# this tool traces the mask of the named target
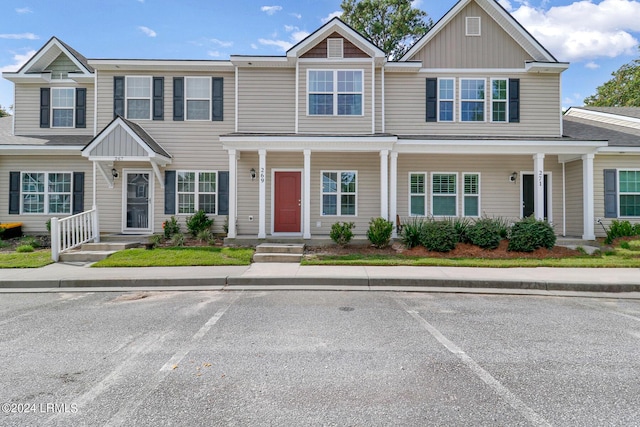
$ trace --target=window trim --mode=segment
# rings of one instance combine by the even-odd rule
[[[51,128],[68,129],[75,128],[76,122],[76,88],[68,87],[52,87],[50,93],[50,118]],[[54,91],[58,90],[71,90],[73,94],[73,98],[72,107],[54,107]],[[72,112],[72,126],[54,126],[54,111],[57,110],[69,110],[69,108]]]
[[[219,208],[219,179],[218,170],[176,170],[175,197],[175,215],[182,216],[190,216],[199,211],[199,194],[215,194],[215,213],[210,213],[206,212],[207,215],[218,216]],[[209,192],[200,192],[199,187],[200,180],[198,176],[202,173],[215,173],[215,193]],[[195,177],[194,186],[194,192],[183,192],[179,191],[179,178],[181,173],[194,173]],[[194,212],[189,212],[183,213],[179,212],[180,208],[180,201],[179,196],[182,194],[194,194]]]
[[[429,177],[429,173],[425,171],[409,171],[408,174],[408,217],[426,217],[429,211],[427,202]],[[424,179],[424,193],[411,193],[411,181],[412,175],[423,175]],[[416,215],[412,214],[412,196],[422,196],[424,200],[424,215]]]
[[[459,79],[459,109],[460,113],[459,122],[464,123],[486,123],[487,121],[486,107],[487,97],[487,79],[483,77],[465,77]],[[463,90],[462,86],[464,81],[482,81],[484,84],[483,99],[481,100],[483,105],[482,111],[483,113],[483,120],[463,120],[463,110],[462,106],[463,102],[480,102],[480,100],[463,98]]]
[[[490,122],[495,123],[509,123],[509,78],[490,78]],[[493,84],[497,81],[505,81],[505,94],[506,94],[504,99],[494,100],[493,93]],[[499,102],[504,103],[505,109],[505,120],[500,121],[494,120],[494,102]]]
[[[640,168],[618,168],[616,173],[617,177],[615,178],[617,179],[616,186],[617,184],[616,193],[617,191],[616,200],[617,206],[618,218],[640,218],[640,216],[623,216],[621,212],[621,203],[620,203],[622,195],[631,195],[640,196],[640,192],[635,192],[631,193],[629,192],[621,193],[621,184],[620,180],[621,172],[640,172]]]
[[[365,69],[307,69],[306,94],[306,103],[307,107],[306,116],[309,117],[365,117],[365,111],[366,102],[365,97]],[[313,72],[332,72],[333,74],[332,94],[333,108],[333,114],[311,114],[310,112],[311,108],[310,95],[315,94],[328,94],[331,92],[310,92],[310,74]],[[359,72],[361,75],[361,86],[362,90],[359,92],[338,92],[338,72]],[[338,99],[340,94],[353,95],[361,95],[361,110],[360,114],[338,114]]]
[[[431,205],[429,211],[432,217],[445,218],[454,217],[458,217],[458,203],[459,183],[459,179],[458,172],[432,172],[430,178],[431,200]],[[433,178],[437,175],[453,175],[455,178],[455,192],[451,194],[441,194],[434,191],[435,187],[433,183]],[[455,213],[452,215],[443,215],[434,213],[434,197],[455,197]]]
[[[126,75],[125,78],[124,87],[125,117],[130,120],[151,121],[153,118],[153,77],[146,75]],[[149,91],[149,97],[129,97],[129,87],[128,82],[130,78],[144,78],[148,79]],[[131,118],[129,115],[129,100],[149,100],[149,114],[148,118]]]
[[[437,78],[437,122],[450,123],[456,122],[456,107],[455,109],[456,101],[456,78],[452,77],[446,77],[442,78]],[[453,95],[451,99],[441,99],[440,94],[440,85],[441,81],[446,81],[449,80],[453,82]],[[452,120],[442,120],[440,107],[442,101],[451,102],[452,108]]]
[[[212,111],[213,85],[211,77],[207,76],[184,76],[184,87],[183,91],[184,95],[184,121],[201,121],[199,122],[211,121],[213,112]],[[208,118],[204,119],[188,119],[188,100],[195,101],[207,101],[209,107],[209,111]],[[188,82],[191,80],[204,80],[208,81],[209,89],[208,98],[189,98],[187,92],[188,94]]]
[[[73,211],[74,184],[73,175],[73,171],[41,171],[32,170],[28,171],[20,171],[20,215],[27,215],[31,216],[40,215],[72,215]],[[57,192],[49,192],[48,184],[49,180],[49,174],[68,174],[70,178],[69,205],[69,212],[50,212],[49,195],[68,194],[65,192],[61,193]],[[23,190],[23,178],[25,174],[44,174],[44,192],[29,192],[25,193]],[[24,194],[43,194],[44,198],[44,212],[24,212]]]
[[[481,204],[481,172],[463,172],[462,175],[461,185],[462,201],[462,216],[470,218],[477,218],[481,217],[481,211],[482,213]],[[466,215],[466,196],[473,196],[477,197],[478,202],[477,204],[478,208],[477,215]],[[476,175],[478,178],[477,188],[478,187],[477,193],[471,193],[467,194],[465,188],[465,180],[466,176],[472,176]]]
[[[357,217],[358,215],[358,184],[359,186],[358,170],[320,170],[320,217]],[[337,173],[339,178],[336,190],[336,192],[329,192],[325,193],[323,187],[323,177],[325,173]],[[355,174],[355,192],[349,192],[343,193],[341,190],[341,175],[344,173],[351,173]],[[341,203],[341,195],[355,195],[355,211],[353,215],[349,214],[342,214]],[[335,215],[323,213],[323,197],[325,194],[329,195],[336,194],[336,213]]]

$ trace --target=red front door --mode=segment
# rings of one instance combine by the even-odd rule
[[[274,219],[274,232],[301,232],[301,172],[275,172]]]

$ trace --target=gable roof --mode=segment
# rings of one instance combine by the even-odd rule
[[[578,107],[579,109],[597,112],[627,117],[630,118],[640,119],[640,107],[601,107],[581,106],[583,107]]]
[[[505,9],[495,0],[459,0],[422,38],[418,40],[404,56],[398,61],[408,61],[428,43],[459,13],[471,2],[475,2],[493,18],[497,24],[501,26],[507,33],[512,34],[515,32],[518,36],[513,39],[538,62],[549,62],[558,63],[557,59],[545,48]]]

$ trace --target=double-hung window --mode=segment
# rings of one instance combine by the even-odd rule
[[[432,173],[432,216],[448,216],[453,217],[457,216],[457,173]]]
[[[480,207],[480,173],[464,173],[463,176],[464,183],[463,196],[464,216],[475,217],[479,217]]]
[[[210,108],[211,102],[211,78],[207,77],[185,77],[185,84],[186,120],[211,120],[211,112]]]
[[[74,127],[75,88],[52,88],[51,91],[52,127],[70,128]]]
[[[151,105],[152,107],[151,97],[152,93],[151,88],[152,78],[145,76],[126,76],[126,116],[128,119],[149,120],[151,119]]]
[[[72,183],[72,173],[36,172],[23,172],[21,179],[21,188],[22,212],[26,214],[71,214]]]
[[[460,82],[461,88],[460,111],[460,120],[464,122],[481,122],[485,121],[485,79],[461,79]]]
[[[620,170],[618,174],[619,184],[619,211],[621,217],[640,217],[640,170]]]
[[[360,116],[363,114],[363,74],[362,70],[309,70],[308,75],[308,115],[319,115]]]
[[[322,215],[331,216],[356,216],[357,179],[357,172],[353,171],[322,171]]]
[[[200,172],[192,171],[177,171],[177,180],[178,214],[192,214],[202,209],[207,214],[217,214],[217,173],[213,171],[204,171]]]
[[[507,110],[508,111],[507,105],[508,97],[508,79],[492,79],[491,101],[492,121],[495,122],[508,122]]]
[[[442,122],[449,122],[454,121],[454,111],[455,79],[443,78],[438,80],[438,120]]]
[[[415,173],[411,172],[409,176],[409,183],[410,201],[409,212],[410,216],[425,216],[426,212],[426,173]]]

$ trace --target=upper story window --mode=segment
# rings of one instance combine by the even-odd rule
[[[126,116],[128,119],[151,120],[151,98],[152,92],[151,88],[152,78],[145,76],[126,76],[126,88],[125,92],[126,100]]]
[[[493,79],[492,82],[491,101],[492,122],[507,122],[508,120],[507,114],[508,88],[508,79]]]
[[[460,111],[461,121],[466,122],[481,122],[485,121],[484,113],[485,111],[485,79],[460,79],[461,90]]]
[[[185,86],[186,120],[211,120],[210,106],[211,104],[211,78],[207,77],[185,77]]]
[[[52,88],[51,93],[52,127],[70,128],[74,127],[75,88]]]
[[[362,70],[310,70],[308,73],[308,115],[329,115],[352,116],[359,116],[363,115],[363,74]]]
[[[454,108],[455,86],[455,80],[451,78],[447,78],[445,79],[438,79],[438,98],[439,96],[438,107],[439,112],[438,121],[454,121]]]

